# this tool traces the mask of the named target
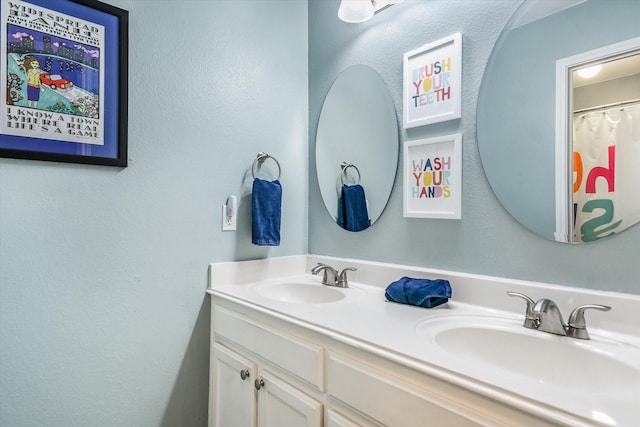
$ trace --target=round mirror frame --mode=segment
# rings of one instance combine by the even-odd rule
[[[322,198],[325,206],[332,218],[337,224],[338,200],[343,184],[359,184],[364,188],[369,218],[372,226],[382,213],[388,201],[394,184],[397,168],[399,152],[399,138],[397,117],[393,101],[384,82],[378,73],[370,67],[358,64],[345,69],[334,81],[324,101],[319,120],[316,137],[316,172]]]
[[[526,0],[513,15],[498,38],[485,69],[478,98],[476,123],[478,147],[485,174],[496,196],[505,209],[522,225],[539,236],[556,241],[563,241],[556,238],[556,114],[556,61],[583,52],[631,39],[640,35],[637,19],[640,14],[640,2],[621,2],[615,7],[605,0],[576,0],[553,3],[537,0]],[[550,11],[547,6],[565,5],[562,10]]]

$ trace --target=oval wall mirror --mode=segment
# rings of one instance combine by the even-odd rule
[[[589,105],[574,108],[573,100],[579,98],[572,86],[564,93],[557,93],[556,87],[558,63],[564,59],[640,37],[640,1],[617,2],[614,8],[609,0],[526,0],[509,21],[495,45],[484,73],[477,106],[477,135],[480,154],[486,176],[495,194],[504,207],[519,223],[540,236],[562,242],[589,241],[608,236],[622,230],[610,228],[618,221],[604,206],[593,207],[589,234],[573,223],[579,215],[574,210],[579,209],[570,188],[577,178],[573,164],[574,136],[573,110],[605,108],[609,104],[616,103],[618,121],[622,104],[636,97],[630,93],[634,80],[626,80],[621,87],[622,98],[615,101],[608,99],[592,99]],[[619,206],[627,201],[640,199],[640,185],[616,194]],[[558,148],[564,151],[564,164],[557,164],[556,134],[567,110],[567,131],[558,135]],[[606,58],[565,71],[571,73],[579,68],[610,61]],[[606,176],[595,179],[598,186],[609,186]],[[605,153],[602,174],[611,167]],[[570,231],[562,230],[557,222],[565,220]],[[635,158],[636,169],[640,164],[640,158]]]
[[[349,231],[360,231],[367,228],[377,220],[385,208],[394,183],[398,160],[398,125],[393,101],[382,79],[376,71],[366,65],[354,65],[343,71],[333,83],[324,101],[319,120],[316,138],[316,171],[321,194],[326,208],[336,224]]]

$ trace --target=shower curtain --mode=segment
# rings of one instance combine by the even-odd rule
[[[584,113],[574,114],[573,173],[574,242],[593,241],[621,231],[640,221],[640,102],[635,104]]]

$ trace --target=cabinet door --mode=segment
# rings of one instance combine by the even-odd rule
[[[323,423],[322,410],[322,404],[275,376],[266,371],[261,371],[258,381],[262,380],[262,384],[258,393],[258,426],[263,427],[322,427]]]
[[[396,377],[393,372],[383,370],[360,359],[353,359],[347,356],[330,353],[328,361],[328,389],[330,395],[384,425],[393,427],[418,426],[438,426],[477,427],[483,425],[496,425],[493,421],[485,419],[472,411],[466,406],[447,399],[430,391],[409,383]]]
[[[211,410],[210,419],[210,425],[214,427],[228,427],[232,426],[243,427],[256,427],[256,391],[253,383],[257,376],[257,365],[253,362],[225,347],[215,342],[214,347],[212,368],[214,372],[212,377],[214,382]]]
[[[327,420],[326,427],[362,427],[362,425],[355,422],[347,418],[339,413],[331,409],[327,411]]]

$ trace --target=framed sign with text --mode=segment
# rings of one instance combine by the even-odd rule
[[[404,54],[403,105],[403,128],[409,128],[461,118],[462,33],[457,33]]]
[[[405,142],[404,151],[404,196],[403,211],[404,217],[461,219],[462,169],[462,134],[453,135]]]
[[[6,88],[0,95],[0,156],[4,157],[127,167],[128,65],[128,11],[94,0],[0,0],[1,27],[0,32],[0,60],[1,76]]]

